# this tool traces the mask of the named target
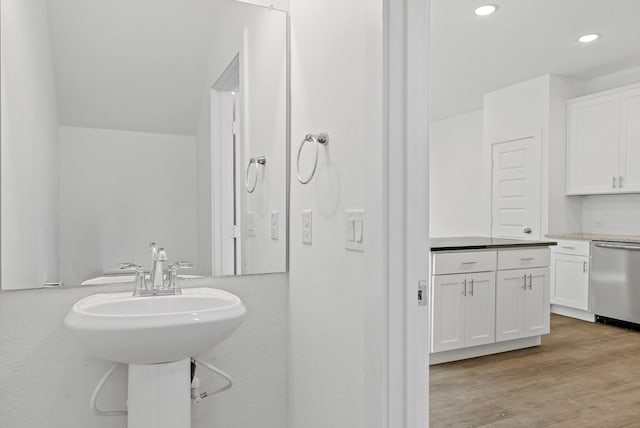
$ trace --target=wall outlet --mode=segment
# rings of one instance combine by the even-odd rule
[[[345,211],[345,246],[348,250],[364,252],[364,210],[358,209],[350,209]]]
[[[302,243],[310,245],[312,244],[312,210],[302,210]]]
[[[255,222],[256,218],[256,213],[254,212],[248,212],[247,215],[247,236],[252,237],[256,237],[256,226]]]
[[[271,239],[276,240],[280,239],[279,238],[279,211],[272,211],[271,216]]]

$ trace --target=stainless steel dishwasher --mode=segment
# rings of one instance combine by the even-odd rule
[[[634,328],[640,327],[640,244],[616,242],[593,241],[591,250],[590,301],[590,309],[596,316],[596,320],[605,323],[620,324]]]

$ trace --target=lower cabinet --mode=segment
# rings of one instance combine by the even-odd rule
[[[491,343],[495,342],[495,272],[483,272],[479,273],[444,275],[437,275],[433,277],[432,288],[432,302],[438,302],[432,309],[432,341],[431,352],[438,352]]]
[[[497,272],[496,291],[496,342],[548,334],[550,330],[549,269],[545,268],[506,270]]]
[[[588,311],[589,295],[589,257],[554,253],[551,259],[551,272],[552,276],[551,287],[551,303],[584,311]]]

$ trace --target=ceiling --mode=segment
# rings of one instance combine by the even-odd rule
[[[229,0],[119,0],[97,1],[75,0],[47,0],[60,125],[173,134],[194,135],[202,98],[207,61],[207,49],[214,34],[216,18],[222,17]]]
[[[484,2],[476,0],[431,0],[432,6],[431,18],[432,26],[430,58],[431,70],[431,119],[436,120],[482,108],[482,94],[548,73],[557,74],[578,79],[588,79],[632,66],[640,65],[640,0],[491,0]],[[482,17],[474,15],[475,7],[489,2],[500,7],[493,15]],[[593,32],[602,34],[602,38],[591,44],[582,44],[576,41],[580,35]]]

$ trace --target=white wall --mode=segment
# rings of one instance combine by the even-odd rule
[[[2,81],[1,102],[2,117],[1,130],[1,217],[2,221],[1,266],[3,289],[8,283],[13,288],[27,288],[58,280],[57,257],[58,237],[58,155],[57,126],[58,122],[53,67],[46,11],[45,0],[3,0],[1,18],[1,77]]]
[[[485,159],[483,140],[483,110],[479,110],[430,123],[430,232],[432,237],[453,236],[490,236],[490,182],[487,178],[490,173],[490,168]]]
[[[144,265],[148,271],[152,267],[148,243],[155,242],[166,249],[170,261],[182,260],[197,261],[196,246],[196,204],[195,137],[83,128],[60,127],[60,273],[65,283],[78,284],[89,278],[100,276],[106,272],[118,272],[118,263],[130,261]]]
[[[379,327],[369,316],[367,305],[368,295],[378,293],[384,280],[384,268],[381,259],[383,237],[374,233],[382,228],[382,153],[383,123],[382,42],[383,2],[368,0],[311,0],[303,2],[291,2],[292,39],[292,161],[294,163],[300,142],[306,133],[329,132],[329,146],[320,149],[317,176],[305,187],[298,182],[292,164],[290,263],[290,427],[334,427],[369,428],[381,423],[383,408],[372,405],[381,390],[380,379],[380,352],[369,352],[367,338],[379,338]],[[345,209],[365,208],[365,253],[345,251]],[[313,245],[302,244],[301,210],[313,210]],[[313,150],[306,151],[303,161],[307,165]],[[322,23],[330,23],[330,31],[323,30]]]
[[[68,289],[11,291],[0,293],[0,425],[4,428],[59,428],[80,427],[103,428],[126,428],[125,417],[99,417],[92,414],[89,407],[89,400],[96,385],[111,364],[88,356],[62,324],[64,317],[75,301],[85,296],[99,292],[120,290],[115,286],[97,286]],[[247,316],[233,336],[201,357],[231,374],[235,381],[234,388],[207,399],[192,409],[192,424],[194,428],[217,427],[243,427],[282,428],[287,426],[287,291],[285,274],[202,280],[200,284],[227,290],[239,296],[247,306]],[[123,408],[126,397],[126,370],[119,369],[106,387],[100,405],[105,409]],[[217,380],[199,370],[204,390]]]

